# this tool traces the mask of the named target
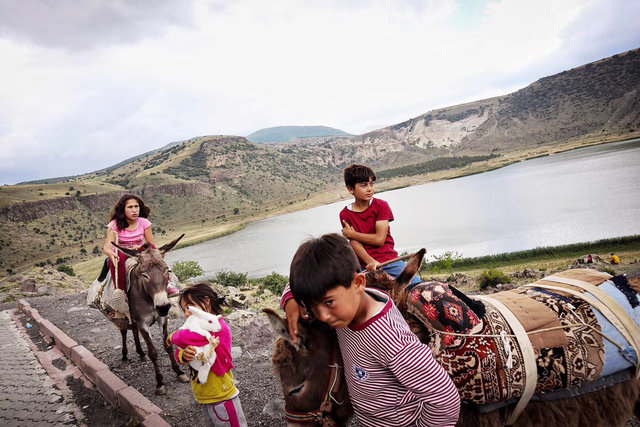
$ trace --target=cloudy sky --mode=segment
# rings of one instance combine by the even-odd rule
[[[639,1],[630,0],[268,0],[80,0],[0,0],[0,184],[91,172],[168,143],[197,136],[219,134],[245,135],[262,128],[283,125],[326,125],[357,134],[406,120],[435,108],[510,93],[542,77],[640,46]]]

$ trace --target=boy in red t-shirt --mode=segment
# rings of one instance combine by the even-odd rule
[[[356,254],[363,269],[375,270],[379,264],[399,257],[394,248],[394,241],[390,231],[389,222],[394,220],[393,214],[387,202],[373,197],[376,176],[372,169],[366,166],[354,164],[344,169],[344,179],[347,189],[354,197],[354,202],[343,209],[340,213],[340,220],[343,227],[342,233],[349,241]],[[406,265],[402,260],[383,267],[384,271],[396,277],[403,271]],[[422,282],[417,275],[412,278],[410,286]]]
[[[353,164],[344,170],[344,179],[348,190],[355,198],[354,202],[343,209],[340,213],[340,220],[343,226],[342,233],[349,240],[350,244],[357,256],[362,269],[373,270],[381,263],[398,257],[390,231],[389,222],[394,220],[392,212],[387,202],[373,197],[374,191],[373,186],[376,176],[372,169],[366,166]],[[294,344],[297,344],[298,321],[300,317],[308,318],[308,314],[294,299],[288,285],[284,291],[281,301],[281,306],[285,312]],[[406,267],[406,262],[398,261],[383,267],[383,270],[394,277],[398,277]],[[422,281],[417,273],[411,280],[409,289]]]

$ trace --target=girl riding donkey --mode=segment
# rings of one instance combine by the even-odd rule
[[[139,196],[131,194],[125,194],[118,201],[110,214],[110,221],[107,225],[107,237],[102,251],[109,257],[109,267],[112,278],[117,288],[114,292],[112,298],[114,309],[125,314],[129,312],[126,291],[126,268],[125,263],[128,258],[126,254],[114,247],[113,241],[122,247],[129,248],[140,251],[144,249],[145,243],[155,249],[154,238],[151,227],[151,222],[147,219],[150,213],[150,209]],[[171,281],[166,291],[171,295],[180,291]],[[116,264],[118,266],[116,275],[115,268]]]

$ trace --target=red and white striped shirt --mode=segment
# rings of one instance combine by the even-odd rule
[[[387,301],[383,309],[365,323],[336,330],[344,364],[344,370],[351,400],[359,422],[363,426],[454,426],[458,420],[460,405],[460,398],[457,389],[445,370],[435,361],[428,346],[420,342],[412,332],[401,314],[389,296],[383,292],[369,288],[365,290],[375,298]]]

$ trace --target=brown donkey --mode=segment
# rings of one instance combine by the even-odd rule
[[[341,426],[346,425],[352,413],[342,369],[333,367],[342,364],[340,357],[335,359],[336,337],[332,330],[320,322],[301,322],[299,326],[299,347],[293,346],[287,327],[287,321],[271,310],[265,309],[275,332],[280,337],[276,343],[273,358],[275,372],[281,383],[285,402],[285,415],[290,426],[303,425]],[[608,381],[597,380],[585,386],[534,395],[518,418],[510,420],[512,425],[531,427],[543,425],[556,426],[624,426],[634,413],[640,390],[639,382],[627,371],[605,377]],[[432,330],[411,314],[405,286],[419,269],[424,255],[422,250],[411,260],[403,273],[396,280],[381,272],[367,274],[367,285],[385,290],[390,294],[407,319],[412,329],[424,343],[428,343],[434,353],[448,351],[437,347],[435,342],[442,342]],[[518,399],[514,399],[482,407],[463,400],[458,426],[506,426]],[[545,368],[538,362],[538,370]],[[339,373],[334,380],[335,372]]]
[[[136,350],[142,360],[146,360],[146,356],[141,346],[139,338],[140,333],[146,344],[149,357],[153,364],[157,381],[156,394],[164,395],[166,390],[157,361],[158,353],[153,343],[150,333],[150,328],[156,321],[161,330],[163,339],[162,344],[169,357],[173,371],[175,372],[180,382],[187,382],[188,378],[180,369],[174,357],[171,346],[165,345],[168,334],[166,317],[170,308],[170,304],[167,293],[169,267],[163,259],[164,254],[173,248],[184,234],[173,241],[157,249],[148,247],[141,252],[114,245],[129,256],[131,261],[127,260],[128,273],[130,286],[127,293],[131,319],[131,325],[127,319],[110,319],[120,330],[122,337],[122,360],[127,360],[128,353],[126,340],[127,330],[132,329]]]

